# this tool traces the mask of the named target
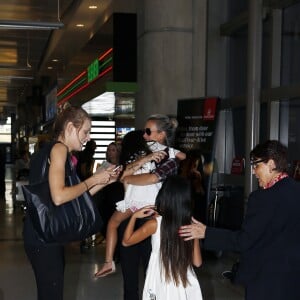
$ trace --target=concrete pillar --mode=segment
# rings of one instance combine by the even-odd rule
[[[176,115],[177,111],[177,100],[202,94],[200,90],[205,88],[205,64],[199,65],[199,61],[205,61],[205,44],[202,39],[203,37],[199,31],[206,31],[205,27],[201,28],[203,22],[195,21],[199,19],[206,19],[206,0],[195,0],[191,1],[181,0],[143,0],[137,2],[138,8],[138,82],[139,90],[136,103],[136,127],[143,126],[145,119],[149,114],[156,113],[162,113],[172,115]],[[193,84],[200,84],[201,88],[195,88]],[[200,41],[204,45],[199,45]]]

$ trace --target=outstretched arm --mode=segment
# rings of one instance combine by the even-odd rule
[[[178,167],[177,162],[173,159],[168,159],[158,167],[155,169],[153,173],[144,174],[132,175],[123,177],[123,182],[126,184],[143,185],[154,184],[162,181],[166,179],[168,176],[177,174]]]
[[[83,181],[77,184],[70,186],[66,186],[65,181],[65,174],[66,172],[65,167],[68,153],[66,152],[68,151],[65,145],[61,143],[56,143],[51,150],[50,154],[49,179],[49,183],[52,199],[55,205],[60,205],[67,202],[72,200],[85,192],[89,190],[92,195],[108,184],[116,180],[118,176],[117,172],[113,172],[112,168],[107,169],[95,174]]]
[[[127,165],[125,170],[124,170],[122,175],[120,179],[122,182],[124,177],[132,175],[138,170],[145,164],[152,161],[158,163],[163,159],[164,159],[167,154],[166,152],[162,151],[156,151],[158,152],[154,152],[142,157],[131,163]]]
[[[206,226],[207,225],[205,225],[193,218],[192,219],[192,224],[183,226],[180,227],[179,231],[179,235],[184,238],[185,241],[193,239],[203,239],[205,238]]]

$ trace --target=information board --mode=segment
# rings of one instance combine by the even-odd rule
[[[176,147],[185,152],[193,150],[199,150],[206,155],[212,153],[213,149],[216,124],[218,114],[219,98],[200,98],[196,99],[178,100],[177,113],[177,119],[179,123],[176,140]]]
[[[202,185],[204,189],[204,195],[199,194],[199,199],[195,199],[195,205],[202,203],[200,206],[198,211],[199,219],[206,222],[208,217],[208,209],[210,202],[211,187],[214,168],[215,138],[216,134],[215,133],[217,123],[220,98],[214,97],[212,98],[202,98],[178,100],[177,112],[178,128],[175,143],[175,147],[179,149],[187,154],[186,165],[190,159],[191,161],[196,160],[197,169],[201,175],[201,180],[198,184]]]

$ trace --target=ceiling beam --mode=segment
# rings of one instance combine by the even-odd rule
[[[0,29],[4,29],[6,30],[10,29],[15,30],[53,30],[63,28],[64,24],[60,22],[41,22],[25,20],[24,21],[10,20],[0,20]]]

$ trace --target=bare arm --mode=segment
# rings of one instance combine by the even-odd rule
[[[113,180],[115,180],[113,175],[111,171],[106,170],[90,177],[83,182],[72,186],[65,186],[65,165],[68,153],[66,146],[61,143],[56,143],[53,147],[50,154],[49,179],[49,183],[52,199],[55,205],[60,205],[64,203],[68,202],[79,196],[88,190],[93,194],[94,193],[102,188]]]
[[[97,184],[93,186],[93,184],[91,188],[89,184],[88,185],[89,193],[92,195],[96,194],[96,193],[104,187],[114,182],[118,179],[121,169],[114,171],[115,165],[112,165],[108,168],[100,170],[90,177],[92,179],[94,179],[95,176],[97,182],[101,182]],[[86,183],[89,178],[85,180]],[[107,178],[108,175],[108,180]]]
[[[144,174],[132,175],[124,177],[123,179],[123,183],[127,185],[127,184],[140,185],[140,186],[145,185],[154,184],[159,182],[159,178],[154,174],[150,173],[146,173]]]
[[[140,158],[133,162],[127,165],[126,168],[123,173],[120,180],[123,181],[124,177],[132,175],[138,170],[145,164],[152,161],[159,163],[167,154],[166,152],[162,151],[157,151]]]
[[[193,262],[194,266],[199,267],[202,265],[202,257],[201,252],[199,239],[194,239],[194,243],[193,258]]]
[[[154,213],[154,210],[149,208],[142,208],[134,213],[131,217],[124,234],[122,244],[124,246],[130,246],[138,243],[144,240],[155,232],[157,228],[157,223],[156,218],[154,218],[148,221],[135,231],[134,230],[136,219],[140,218],[144,218],[150,216]]]
[[[176,158],[180,160],[181,161],[186,159],[186,154],[185,153],[180,151],[180,153],[179,151],[176,155]]]
[[[126,184],[143,185],[145,185],[152,184],[160,182],[166,179],[168,176],[177,174],[178,165],[177,164],[175,160],[176,159],[169,159],[164,162],[158,167],[157,167],[153,173],[143,174],[133,175],[124,177],[122,181]]]

